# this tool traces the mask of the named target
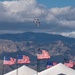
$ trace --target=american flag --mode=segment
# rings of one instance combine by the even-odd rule
[[[47,66],[46,67],[47,69],[52,67],[53,65],[53,63],[51,62],[47,62]]]
[[[42,50],[42,52],[37,54],[37,59],[49,59],[50,57],[49,53],[45,50]]]
[[[30,58],[28,56],[22,55],[18,55],[18,62],[17,60],[18,64],[29,64],[30,62]]]
[[[75,63],[71,60],[69,60],[69,63],[64,63],[64,65],[69,67],[72,68],[73,68],[74,64]]]
[[[54,66],[58,64],[57,62],[53,62],[53,66]]]
[[[16,59],[11,57],[4,57],[4,61],[3,64],[6,65],[12,65],[16,64]]]

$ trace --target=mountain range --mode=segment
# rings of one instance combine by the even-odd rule
[[[75,61],[75,38],[63,37],[65,36],[51,34],[43,33],[25,32],[27,33],[10,34],[1,34],[0,37],[0,75],[2,72],[2,67],[3,69],[2,63],[3,65],[3,57],[6,56],[11,56],[15,58],[17,57],[15,56],[22,54],[27,55],[29,56],[31,60],[31,64],[27,65],[26,63],[26,65],[34,69],[37,69],[37,63],[38,61],[39,65],[40,71],[44,69],[45,69],[47,61],[51,61],[51,62],[55,61],[59,63],[59,62],[63,62],[64,60],[65,59],[70,60],[68,59],[73,60]],[[37,50],[40,48],[42,51],[43,49],[48,51],[51,56],[51,58],[47,60],[45,60],[37,61],[37,57],[36,58]],[[10,66],[6,66],[4,72],[5,73],[10,71],[16,68],[15,64],[14,66],[8,67]],[[20,64],[19,67],[21,66]]]

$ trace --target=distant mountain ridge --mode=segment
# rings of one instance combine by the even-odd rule
[[[0,37],[0,66],[1,64],[0,69],[1,70],[2,62],[4,56],[11,56],[16,58],[17,55],[19,54],[19,55],[21,54],[30,56],[31,60],[31,64],[29,65],[28,66],[34,69],[36,69],[37,64],[37,60],[36,56],[38,48],[42,49],[41,50],[43,49],[48,51],[51,56],[51,57],[50,59],[45,61],[46,60],[40,61],[42,62],[39,62],[43,64],[40,64],[44,66],[40,67],[40,71],[41,70],[45,69],[47,61],[52,61],[50,62],[54,61],[59,62],[63,62],[64,60],[64,58],[74,60],[75,62],[75,38],[70,38],[59,35],[50,34],[42,33],[26,32],[27,33],[12,34],[1,34]],[[8,68],[8,71],[5,72],[7,72],[11,70],[9,67],[5,67]],[[1,71],[0,70],[0,72],[1,75]]]
[[[29,32],[25,32],[27,33],[23,33],[11,34],[2,34],[0,35],[0,39],[6,39],[14,41],[29,41],[42,42],[52,42],[60,40],[62,41],[70,44],[75,42],[75,38],[71,38],[59,35],[51,34],[43,33],[39,33]]]
[[[0,39],[0,45],[1,43],[0,48],[0,53],[5,52],[12,52],[21,51],[25,51],[29,52],[33,51],[32,55],[33,54],[34,56],[34,50],[38,50],[36,49],[39,48],[45,49],[51,52],[52,51],[54,50],[55,53],[57,50],[57,54],[59,52],[61,52],[61,50],[65,52],[68,51],[66,52],[71,52],[69,53],[74,55],[75,53],[73,52],[75,49],[75,45],[74,47],[75,43],[75,38],[70,38],[59,35],[50,34],[44,33],[38,33],[30,32],[26,32],[26,33],[12,34],[1,34],[0,37],[1,41]]]

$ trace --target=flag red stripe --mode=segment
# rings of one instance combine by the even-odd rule
[[[29,64],[30,62],[30,58],[28,56],[24,56],[23,54],[23,59],[18,59],[18,64],[22,64],[26,63]]]
[[[7,65],[12,65],[16,63],[16,59],[12,58],[9,59],[11,60],[5,60],[4,58],[4,63],[2,64]]]
[[[50,57],[49,53],[45,50],[42,50],[42,54],[37,54],[37,59],[46,59],[50,58]]]

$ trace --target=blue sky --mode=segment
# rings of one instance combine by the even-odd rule
[[[48,7],[62,7],[69,6],[73,6],[74,8],[75,4],[75,0],[37,0],[38,2],[47,6]]]
[[[36,0],[37,2],[43,4],[49,8],[52,7],[62,7],[69,6],[73,6],[74,8],[75,4],[75,0]],[[11,0],[5,0],[8,1],[13,1]],[[0,0],[1,1],[6,1],[4,0]]]

